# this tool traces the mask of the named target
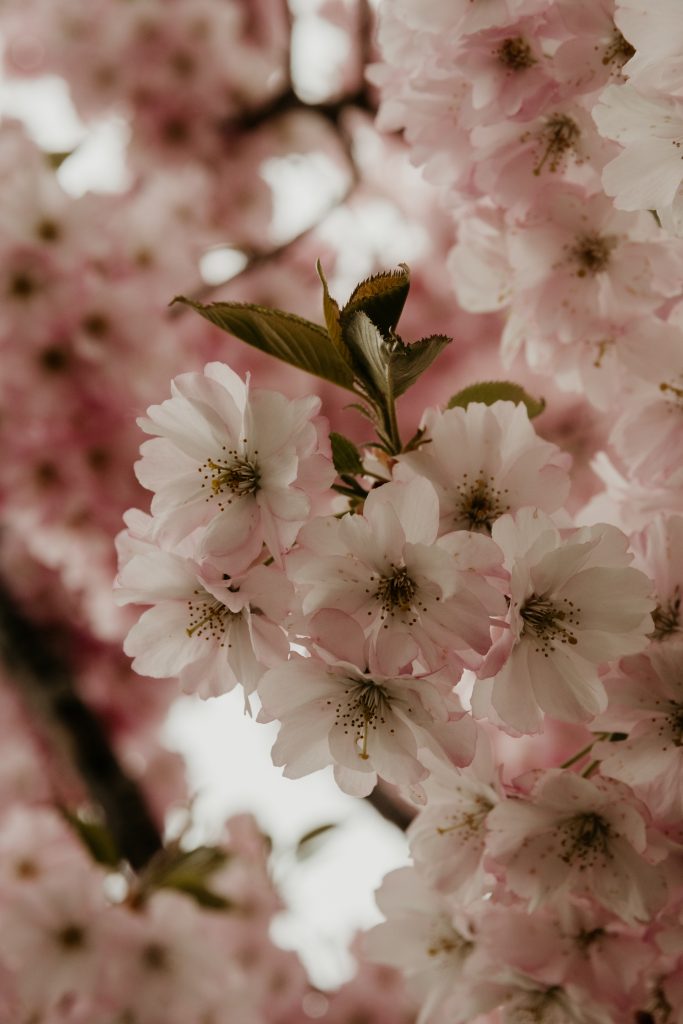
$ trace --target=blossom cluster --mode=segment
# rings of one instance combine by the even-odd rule
[[[238,1019],[248,1024],[294,1024],[317,1017],[333,1024],[361,1011],[378,1024],[389,1020],[412,1019],[399,974],[389,968],[367,966],[362,977],[327,996],[312,987],[296,954],[277,948],[268,937],[268,926],[281,904],[268,873],[268,843],[249,814],[230,818],[220,844],[209,851],[218,862],[211,874],[213,906],[201,906],[178,886],[150,872],[135,881],[95,861],[54,809],[16,805],[3,816],[0,888],[0,1019],[7,1022],[42,1020],[63,1024],[113,1024],[122,1020],[145,1024],[220,1024]]]
[[[468,693],[473,715],[487,717],[471,767],[436,771],[424,784],[426,803],[409,830],[414,866],[387,877],[378,898],[387,920],[367,938],[370,955],[403,968],[421,1000],[423,1021],[557,1022],[682,1021],[683,991],[680,865],[682,780],[681,501],[680,155],[679,95],[683,50],[675,5],[622,0],[593,3],[412,3],[384,4],[379,22],[383,63],[371,72],[382,91],[381,123],[402,131],[425,174],[440,187],[460,233],[449,260],[459,301],[473,311],[503,311],[502,354],[510,366],[518,354],[568,388],[581,389],[602,415],[609,447],[592,464],[605,487],[570,520],[526,510],[493,523],[491,537],[502,549],[509,577],[507,631],[494,622],[491,646]],[[633,574],[608,595],[601,586],[625,571]],[[542,730],[538,742],[523,738],[535,728]]]
[[[379,903],[389,920],[368,938],[371,954],[412,976],[425,1021],[463,1021],[501,1006],[510,1022],[535,1007],[541,1021],[603,1022],[671,996],[680,982],[677,866],[681,853],[681,717],[680,572],[666,561],[683,519],[661,517],[632,539],[607,522],[577,527],[567,511],[569,461],[558,447],[538,437],[523,402],[471,402],[426,412],[416,441],[390,457],[379,447],[365,449],[352,498],[335,496],[334,473],[316,399],[287,401],[282,395],[249,387],[224,364],[211,363],[202,372],[176,377],[170,397],[139,422],[154,438],[143,443],[137,476],[153,493],[151,515],[132,511],[120,542],[119,601],[149,605],[124,643],[137,669],[151,676],[178,676],[184,689],[207,698],[242,684],[248,706],[255,691],[261,720],[281,723],[272,758],[293,779],[330,765],[342,790],[364,796],[382,779],[422,808],[410,831],[415,866],[387,879]],[[532,750],[555,730],[557,738],[534,763],[510,769],[505,753],[509,745]],[[617,962],[624,948],[639,966],[630,974],[598,968],[606,949]],[[532,938],[521,947],[514,933],[528,925]]]
[[[636,0],[531,0],[474,5],[466,2],[418,4],[409,1],[381,6],[379,36],[382,62],[370,70],[383,95],[378,124],[389,130],[402,130],[415,162],[439,188],[459,234],[448,261],[459,303],[473,312],[503,311],[502,357],[509,367],[521,352],[531,366],[569,390],[580,391],[606,415],[617,474],[626,474],[629,491],[657,489],[659,510],[680,511],[680,486],[681,290],[682,250],[674,212],[681,179],[680,79],[683,54],[676,2],[649,5]],[[606,482],[611,470],[605,464],[595,467]]]
[[[387,783],[418,809],[409,834],[414,865],[388,877],[378,895],[385,921],[364,942],[370,959],[403,971],[419,1004],[420,1023],[682,1024],[683,560],[680,172],[680,29],[674,0],[648,5],[638,0],[394,0],[381,6],[378,39],[382,61],[370,74],[383,96],[378,126],[402,131],[415,161],[441,190],[459,237],[447,260],[461,307],[490,315],[465,360],[485,367],[501,313],[503,353],[586,393],[609,449],[593,462],[603,487],[587,504],[568,455],[553,440],[554,395],[536,431],[534,403],[474,387],[458,394],[445,371],[413,405],[421,420],[411,440],[402,444],[393,403],[443,336],[403,345],[392,305],[408,273],[364,281],[341,312],[325,290],[327,332],[310,323],[320,361],[329,341],[346,390],[367,418],[352,442],[327,430],[343,423],[329,376],[293,399],[220,363],[197,321],[161,311],[175,290],[199,291],[198,258],[219,241],[257,253],[273,227],[271,197],[260,171],[272,153],[331,147],[316,118],[289,119],[288,28],[279,3],[155,0],[137,4],[9,1],[2,12],[9,68],[20,74],[61,73],[85,118],[113,111],[130,121],[134,188],[122,196],[68,198],[37,148],[10,122],[0,132],[3,309],[0,313],[3,571],[36,621],[61,633],[81,697],[99,714],[119,758],[141,785],[159,827],[184,792],[179,761],[159,750],[154,731],[178,679],[182,690],[209,699],[241,686],[246,709],[280,725],[272,759],[293,779],[330,765],[342,790],[360,797]],[[415,1011],[391,967],[362,966],[357,983],[329,998],[311,989],[297,958],[274,947],[267,930],[278,901],[267,873],[265,842],[251,821],[235,819],[213,852],[172,843],[137,875],[122,857],[86,856],[74,834],[97,835],[98,818],[53,811],[88,803],[77,775],[50,765],[51,745],[4,685],[0,916],[0,1020],[100,1024],[189,1022],[412,1021]],[[386,200],[399,178],[369,165],[400,165],[401,140],[381,143],[358,110],[337,120],[357,149],[360,204],[348,214],[357,235],[376,195]],[[299,307],[311,297],[295,259],[258,268],[239,297]],[[443,288],[436,268],[451,231],[421,190],[418,210],[434,242],[431,273],[416,273],[423,317]],[[131,507],[118,542],[117,619],[110,606],[111,537],[125,507],[142,505],[142,487],[153,493],[150,512]],[[202,879],[173,870],[192,854],[221,862]],[[133,480],[134,415],[153,400],[140,425],[147,434]],[[416,193],[401,168],[399,209],[408,221]],[[303,357],[294,317],[283,341],[291,362]],[[114,641],[127,630],[124,651],[144,679],[132,676]],[[258,347],[281,340],[271,319]],[[366,444],[368,416],[379,429]]]

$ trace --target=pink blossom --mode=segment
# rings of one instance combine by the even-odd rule
[[[274,764],[285,766],[285,777],[297,778],[330,764],[335,764],[335,778],[342,789],[355,795],[365,795],[373,789],[379,775],[388,782],[406,786],[416,786],[429,775],[427,751],[455,764],[468,764],[472,759],[476,734],[473,722],[464,713],[448,684],[428,675],[387,675],[381,671],[370,642],[365,638],[359,625],[348,615],[330,610],[317,613],[310,622],[317,654],[307,657],[292,653],[290,660],[266,673],[257,685],[263,708],[258,720],[280,719],[281,728],[272,752]]]
[[[603,185],[607,194],[615,198],[615,205],[622,210],[655,210],[676,235],[681,233],[683,168],[679,151],[683,142],[683,102],[677,97],[644,95],[629,83],[618,86],[612,85],[605,90],[592,113],[599,131],[605,137],[621,143],[623,151],[607,164],[603,172]]]
[[[438,538],[439,506],[436,490],[428,480],[418,477],[406,483],[388,483],[370,492],[364,504],[363,514],[315,520],[302,530],[299,539],[300,547],[288,560],[288,574],[302,589],[304,614],[335,607],[356,618],[373,642],[381,670],[392,675],[418,657],[433,672],[449,662],[460,668],[470,649],[481,654],[490,648],[489,617],[504,610],[503,596],[484,577],[499,573],[500,552],[489,538],[460,530]]]
[[[119,574],[117,596],[119,601],[152,605],[129,632],[124,645],[125,652],[134,658],[133,667],[139,673],[157,678],[178,675],[183,690],[205,697],[218,696],[240,683],[248,696],[268,667],[287,657],[288,646],[283,626],[293,602],[292,585],[276,567],[256,566],[239,575],[229,575],[210,563],[199,564],[177,554],[149,546],[147,550],[133,555]]]
[[[488,820],[487,851],[501,872],[507,888],[527,901],[531,912],[547,901],[561,901],[571,894],[590,897],[629,923],[650,919],[665,902],[667,889],[662,873],[652,864],[662,856],[648,839],[646,810],[627,787],[613,780],[598,778],[586,779],[567,771],[539,772],[527,797],[508,798],[491,811]]]
[[[604,524],[571,531],[564,538],[549,518],[538,510],[522,510],[514,517],[505,515],[494,524],[493,538],[503,549],[511,576],[508,628],[500,633],[484,663],[471,702],[476,715],[496,713],[497,719],[519,732],[537,732],[542,726],[543,712],[566,722],[588,721],[605,708],[606,698],[597,670],[602,663],[645,648],[652,625],[648,577],[628,565],[631,560],[626,536],[615,528]]]
[[[152,406],[140,423],[146,431],[159,436],[141,446],[142,460],[135,465],[140,482],[155,492],[152,504],[158,535],[176,543],[199,526],[209,524],[203,539],[204,551],[227,557],[235,573],[244,569],[260,552],[264,542],[275,558],[292,545],[299,529],[311,512],[311,498],[327,488],[334,478],[331,463],[320,452],[318,432],[313,418],[319,410],[320,400],[314,397],[289,401],[278,392],[256,391],[250,394],[247,386],[224,364],[210,363],[203,373],[183,374],[172,385],[172,397],[159,406]]]
[[[497,402],[491,406],[473,402],[465,409],[429,410],[423,418],[424,437],[427,443],[415,452],[400,456],[396,476],[400,478],[403,467],[430,480],[436,489],[439,499],[441,533],[464,529],[490,534],[497,518],[525,506],[536,506],[549,513],[556,511],[565,501],[569,490],[569,458],[555,446],[539,438],[529,420],[525,407],[508,402]]]
[[[500,799],[499,787],[493,779],[486,781],[480,778],[476,769],[485,737],[480,735],[478,739],[476,760],[472,766],[457,772],[435,772],[425,785],[429,801],[407,829],[412,857],[421,876],[432,886],[442,891],[456,894],[461,906],[480,898],[490,887],[492,880],[486,869],[483,857],[486,834],[486,824],[489,813]]]
[[[407,976],[410,987],[423,1002],[418,1021],[422,1024],[443,1021],[442,1010],[448,1006],[447,1019],[455,1024],[465,1024],[478,1014],[493,1008],[500,1001],[501,989],[487,979],[480,978],[476,969],[478,962],[476,925],[464,914],[457,913],[443,897],[428,888],[413,868],[402,868],[387,874],[376,896],[378,906],[387,919],[365,935],[364,946],[368,958],[403,969]]]
[[[527,321],[532,320],[531,334],[551,335],[561,342],[569,342],[589,330],[595,333],[611,323],[656,307],[667,296],[677,294],[683,263],[683,251],[678,243],[663,237],[650,215],[628,215],[616,210],[603,194],[590,195],[583,190],[565,185],[545,188],[536,195],[525,217],[510,227],[508,238],[508,255],[514,269],[514,294],[512,308]]]
[[[683,641],[682,605],[683,595],[683,567],[678,556],[683,547],[683,517],[677,515],[655,517],[640,531],[631,538],[635,566],[647,574],[653,582],[657,606],[653,613],[654,631],[651,638],[659,643]]]
[[[598,744],[594,754],[601,759],[601,772],[628,784],[647,804],[657,819],[677,825],[683,816],[683,653],[678,645],[654,645],[647,653],[624,659],[617,670],[604,679],[610,703],[598,722],[598,728],[628,735],[619,742]]]

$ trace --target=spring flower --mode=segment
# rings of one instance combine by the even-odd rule
[[[149,545],[147,550],[133,555],[120,571],[117,595],[120,604],[132,602],[152,605],[131,629],[124,644],[125,653],[134,658],[133,668],[141,674],[159,678],[178,676],[184,692],[195,692],[204,698],[225,693],[239,683],[248,695],[268,667],[287,657],[288,645],[282,626],[290,609],[293,597],[290,583],[275,566],[258,565],[239,575],[232,576],[206,563],[201,565],[176,553],[164,551]]]
[[[159,435],[141,446],[142,459],[135,465],[140,482],[154,492],[151,506],[159,537],[174,544],[201,526],[210,524],[203,540],[205,551],[230,559],[232,570],[239,573],[259,554],[264,543],[276,559],[292,544],[299,529],[311,512],[311,499],[330,485],[335,474],[330,461],[320,453],[319,434],[314,420],[321,403],[315,396],[290,401],[277,392],[257,390],[250,393],[248,386],[223,363],[209,363],[201,373],[183,374],[172,383],[172,397],[158,406],[152,406],[139,424],[149,433]]]
[[[288,576],[302,587],[304,614],[333,607],[353,616],[373,642],[381,669],[391,675],[419,657],[432,672],[448,663],[462,667],[462,659],[485,653],[490,646],[489,617],[505,610],[502,595],[484,578],[488,574],[500,574],[500,552],[489,538],[458,531],[437,539],[440,507],[434,485],[422,477],[407,482],[387,484],[369,493],[362,515],[315,520],[300,532],[300,548],[288,560]]]
[[[519,732],[537,732],[541,728],[543,712],[566,722],[588,721],[605,708],[605,690],[598,676],[599,664],[644,649],[652,629],[650,583],[645,574],[629,567],[628,538],[613,526],[599,525],[573,531],[564,539],[549,518],[537,510],[523,509],[515,516],[502,516],[493,527],[493,538],[504,551],[511,575],[508,629],[501,632],[479,673],[483,679],[476,684],[471,704],[476,715],[495,712],[499,720]]]
[[[595,778],[588,779],[567,771],[535,772],[535,781],[527,798],[510,798],[498,804],[489,814],[487,850],[504,877],[506,887],[527,901],[531,912],[547,901],[562,901],[570,894],[590,897],[629,923],[648,920],[663,906],[667,889],[662,873],[653,865],[660,855],[648,839],[646,810],[627,787],[611,779]]]
[[[617,670],[605,679],[609,699],[608,709],[599,719],[600,728],[629,735],[619,742],[603,743],[596,748],[596,756],[601,758],[601,772],[628,784],[643,799],[656,817],[678,825],[683,815],[683,652],[679,645],[654,645],[647,653],[624,659]]]
[[[401,868],[386,875],[376,895],[377,904],[387,919],[370,930],[364,937],[364,948],[369,958],[403,969],[413,990],[424,1000],[419,1018],[420,1024],[444,1020],[441,1010],[449,1002],[448,1020],[456,1024],[463,1024],[482,1012],[493,1008],[499,1000],[500,991],[494,989],[493,997],[487,984],[481,982],[473,967],[477,961],[475,926],[465,915],[455,913],[445,899],[428,887],[413,868]],[[457,993],[457,1005],[450,1005],[449,998]]]
[[[428,794],[427,805],[409,826],[408,833],[411,851],[415,864],[423,877],[436,888],[449,893],[457,893],[458,900],[462,905],[473,899],[480,899],[486,888],[487,874],[483,858],[488,814],[501,798],[496,787],[478,777],[473,766],[456,772],[451,772],[442,779],[435,773],[425,786]],[[484,736],[478,738],[477,757]]]
[[[629,83],[607,87],[592,112],[600,134],[621,144],[624,150],[605,166],[602,178],[605,191],[615,198],[615,205],[622,210],[656,210],[662,219],[679,235],[683,213],[683,165],[681,161],[681,147],[683,143],[683,103],[679,97],[644,95]]]
[[[440,513],[440,531],[469,530],[490,534],[494,523],[504,513],[514,513],[521,507],[533,505],[549,513],[556,511],[564,502],[569,491],[568,456],[561,453],[557,447],[539,438],[530,422],[524,405],[498,401],[491,406],[473,402],[466,407],[428,412],[423,421],[428,443],[416,451],[399,457],[398,478],[404,466],[430,480],[438,493]]]
[[[373,789],[378,776],[397,785],[416,786],[429,775],[427,752],[459,765],[470,763],[474,752],[475,724],[465,715],[456,697],[436,679],[409,675],[387,676],[380,671],[370,644],[357,623],[346,614],[329,610],[314,616],[311,623],[317,653],[307,658],[294,653],[288,661],[266,673],[257,686],[263,709],[258,720],[280,719],[281,728],[272,752],[274,764],[285,767],[284,776],[294,779],[333,763],[339,787],[354,795],[365,795]]]

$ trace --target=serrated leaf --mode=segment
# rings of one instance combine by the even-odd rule
[[[348,323],[346,337],[358,369],[358,374],[362,383],[370,393],[383,398],[389,393],[388,363],[388,350],[387,343],[378,328],[364,312],[357,312]]]
[[[357,285],[341,312],[342,329],[349,324],[355,314],[359,312],[365,313],[376,327],[386,336],[394,333],[408,294],[410,283],[410,272],[407,264],[401,264],[399,270],[376,274]]]
[[[317,827],[311,830],[301,837],[296,848],[296,855],[298,859],[304,859],[313,853],[318,840],[337,827],[336,823],[329,823]]]
[[[364,471],[362,461],[358,448],[352,441],[342,435],[331,431],[330,436],[333,463],[336,470],[339,475],[347,474],[352,476],[361,475]]]
[[[118,867],[122,859],[112,836],[105,826],[98,822],[84,820],[79,816],[63,809],[62,813],[70,826],[74,830],[85,847],[96,862],[112,868]]]
[[[393,385],[393,392],[395,397],[402,395],[421,375],[451,341],[449,337],[441,335],[433,335],[407,345],[397,341],[391,355],[391,370]]]
[[[447,409],[458,407],[465,408],[471,403],[476,402],[491,405],[498,401],[511,401],[517,404],[524,404],[530,419],[534,418],[544,411],[546,404],[544,398],[536,399],[529,395],[520,385],[507,381],[491,381],[471,385],[454,395],[448,402]]]
[[[335,347],[325,329],[305,319],[283,311],[251,304],[218,302],[206,305],[178,295],[173,301],[182,303],[192,308],[212,323],[254,347],[316,376],[353,391],[354,378],[352,369]]]
[[[363,382],[369,382],[373,389],[385,399],[390,396],[395,398],[403,394],[431,364],[451,339],[440,335],[435,335],[407,345],[397,338],[387,341],[365,312],[357,312],[349,323],[347,333],[349,344],[362,370]]]
[[[340,321],[340,308],[337,302],[330,295],[327,281],[320,260],[316,260],[316,268],[323,286],[323,311],[328,334],[333,344],[347,363],[351,366],[351,356],[343,339]]]

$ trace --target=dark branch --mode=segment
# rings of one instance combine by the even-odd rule
[[[415,813],[410,806],[402,801],[395,800],[380,782],[369,795],[365,798],[381,816],[404,832],[415,817]]]
[[[121,769],[102,724],[77,694],[68,668],[41,631],[18,610],[7,590],[0,584],[0,652],[12,680],[18,688],[24,701],[68,747],[72,760],[92,796],[104,813],[106,825],[123,857],[135,868],[142,868],[162,846],[162,840],[144,799],[137,786]]]

